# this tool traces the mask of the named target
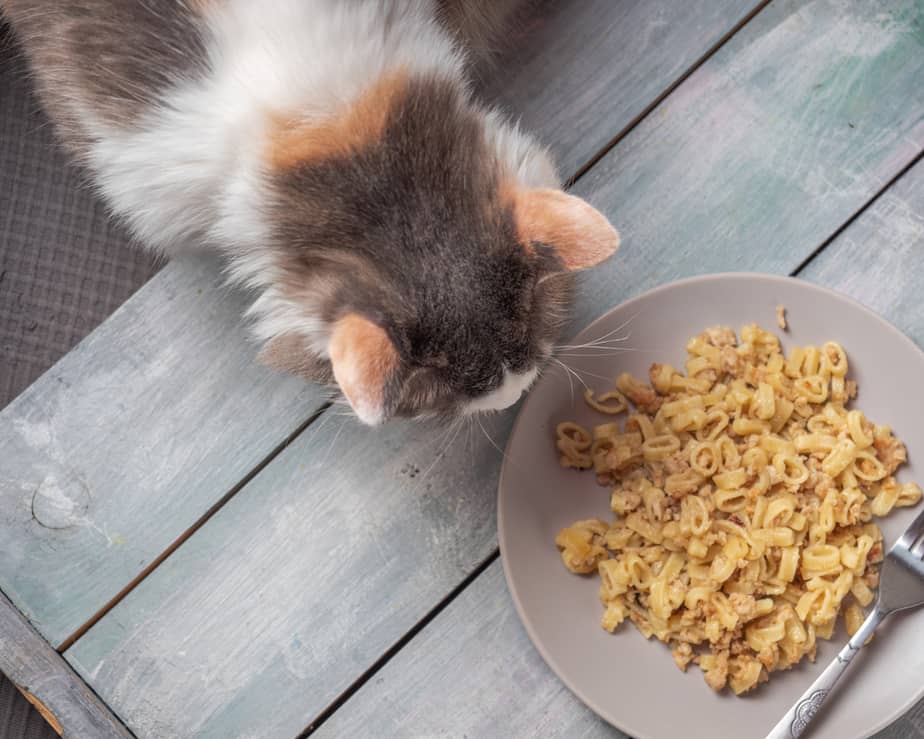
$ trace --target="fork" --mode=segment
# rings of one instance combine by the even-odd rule
[[[880,623],[888,616],[895,612],[924,605],[924,511],[915,519],[887,554],[881,570],[879,593],[874,608],[856,632],[837,656],[769,733],[765,739],[796,739],[804,733],[838,680]]]

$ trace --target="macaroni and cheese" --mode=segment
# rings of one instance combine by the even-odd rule
[[[741,342],[729,328],[711,328],[688,342],[685,373],[665,364],[651,365],[648,384],[625,373],[616,379],[616,388],[598,396],[588,389],[584,398],[591,407],[612,417],[589,430],[571,421],[557,425],[557,447],[563,467],[594,471],[600,484],[611,487],[610,507],[615,520],[581,520],[562,530],[555,539],[565,566],[574,573],[599,573],[604,628],[612,631],[628,616],[644,635],[669,644],[680,670],[697,663],[713,690],[729,687],[738,695],[766,680],[770,672],[789,668],[805,657],[814,660],[817,638],[830,638],[842,609],[849,633],[854,633],[864,618],[861,608],[873,600],[883,542],[873,518],[887,515],[894,507],[916,505],[922,494],[916,483],[899,483],[893,475],[906,458],[905,446],[886,427],[873,424],[861,411],[845,407],[856,394],[844,349],[837,343],[795,348],[785,357],[776,336],[752,324],[741,331]]]

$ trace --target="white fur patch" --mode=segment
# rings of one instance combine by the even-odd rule
[[[530,188],[560,188],[561,181],[548,151],[531,135],[521,130],[518,125],[506,119],[504,115],[495,109],[485,115],[485,128],[489,143],[493,145],[497,154],[509,173],[515,177],[520,185]]]
[[[114,210],[150,248],[171,255],[206,245],[221,249],[229,259],[228,273],[231,280],[262,293],[251,309],[257,337],[264,339],[294,330],[305,335],[322,355],[326,354],[327,329],[314,317],[313,306],[293,304],[272,288],[279,276],[270,252],[265,247],[270,229],[265,219],[264,155],[272,116],[294,116],[307,121],[322,118],[359,96],[370,82],[399,67],[418,75],[437,73],[463,81],[463,57],[437,20],[433,0],[409,0],[399,4],[347,3],[336,0],[276,0],[272,3],[255,3],[249,0],[227,0],[208,9],[207,74],[197,79],[178,79],[157,104],[128,129],[104,125],[87,110],[83,121],[97,143],[88,156],[102,192]]]
[[[375,80],[399,68],[413,75],[439,74],[464,84],[463,55],[437,20],[435,0],[403,0],[399,3],[347,2],[340,0],[275,0],[268,4],[246,0],[228,0],[208,5],[207,73],[191,78],[180,78],[142,118],[125,128],[102,124],[89,109],[82,117],[94,144],[88,160],[111,207],[149,247],[170,255],[205,246],[218,247],[228,258],[229,279],[259,293],[250,310],[256,336],[262,340],[294,331],[305,336],[319,356],[326,356],[330,328],[317,316],[317,308],[304,300],[294,303],[276,289],[280,275],[272,254],[266,247],[271,227],[266,220],[265,154],[271,120],[281,115],[308,121],[322,118],[356,98]],[[560,183],[547,151],[496,111],[486,113],[487,137],[512,175],[526,187],[556,187]],[[471,411],[503,408],[515,402],[536,376],[509,374],[501,389],[471,403]],[[365,422],[376,421],[371,412]]]
[[[275,337],[288,333],[297,333],[305,337],[313,351],[321,357],[328,357],[327,347],[330,332],[328,326],[317,316],[317,312],[312,310],[313,306],[296,303],[281,296],[273,287],[266,289],[247,311],[247,317],[254,320],[253,334],[259,341],[267,341]]]
[[[513,405],[532,384],[537,377],[538,369],[534,368],[526,372],[518,374],[506,371],[504,380],[500,387],[493,391],[473,400],[466,405],[464,413],[469,414],[485,411],[501,410]]]
[[[360,394],[348,399],[353,410],[358,419],[364,424],[370,426],[379,426],[385,421],[384,410],[380,403],[375,402],[364,395]],[[337,382],[340,383],[339,377]]]
[[[127,129],[104,125],[87,110],[84,123],[97,142],[88,157],[108,202],[148,246],[172,255],[210,240],[223,247],[258,246],[266,225],[262,223],[260,170],[268,120],[274,114],[294,115],[305,120],[320,118],[357,97],[372,80],[399,67],[416,74],[438,73],[462,79],[462,57],[436,20],[432,1],[410,0],[395,7],[377,3],[345,3],[338,0],[275,0],[271,3],[228,0],[209,9],[208,73],[200,79],[180,79],[145,116]],[[261,273],[262,265],[244,265],[235,269]]]

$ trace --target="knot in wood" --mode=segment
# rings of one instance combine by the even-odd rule
[[[32,516],[43,527],[56,530],[69,528],[80,522],[86,515],[90,502],[90,495],[87,485],[77,477],[72,476],[62,479],[53,474],[48,474],[35,491],[32,500]]]

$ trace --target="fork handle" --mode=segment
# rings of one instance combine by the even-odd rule
[[[883,619],[886,614],[877,607],[868,616],[854,635],[836,657],[803,694],[796,703],[768,734],[766,739],[798,739],[806,730],[837,681]]]

